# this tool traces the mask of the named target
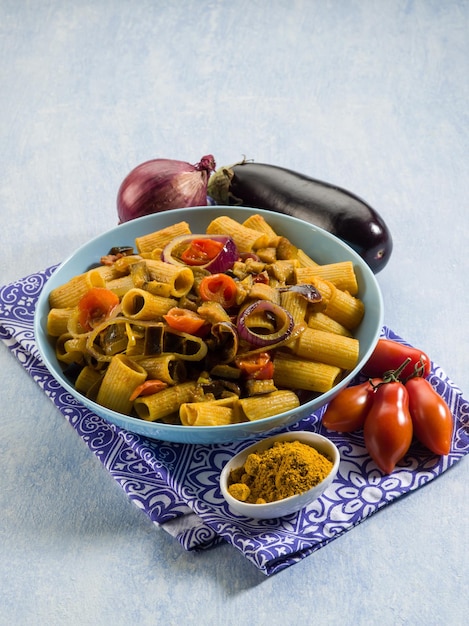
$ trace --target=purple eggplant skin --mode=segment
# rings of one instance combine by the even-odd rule
[[[250,161],[244,161],[231,166],[219,168],[209,179],[208,194],[217,204],[244,206],[268,210],[289,215],[311,223],[335,235],[356,251],[367,263],[375,274],[381,271],[389,260],[393,245],[390,231],[381,217],[372,207],[359,197],[344,189],[282,167]]]

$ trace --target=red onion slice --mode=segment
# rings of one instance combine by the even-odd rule
[[[240,337],[254,346],[259,347],[263,347],[278,343],[287,339],[291,334],[294,327],[294,322],[293,318],[289,312],[283,308],[269,301],[262,300],[258,300],[247,307],[239,316],[237,322],[237,328]],[[266,334],[260,334],[255,332],[249,328],[249,318],[254,312],[258,313],[260,311],[265,311],[271,314],[275,317],[277,329],[274,333]]]
[[[234,263],[239,257],[238,251],[235,242],[229,236],[219,235],[195,234],[183,235],[175,238],[163,249],[162,256],[162,260],[173,265],[186,265],[177,255],[178,250],[182,252],[193,240],[202,239],[208,239],[223,243],[223,247],[215,258],[204,265],[197,265],[197,268],[201,268],[213,273],[223,273],[232,268]]]

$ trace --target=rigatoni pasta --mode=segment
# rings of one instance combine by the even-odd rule
[[[339,367],[313,361],[278,351],[274,357],[274,375],[273,379],[276,385],[295,389],[300,389],[313,392],[322,393],[329,391],[340,379],[342,371]]]
[[[264,232],[251,228],[244,224],[240,224],[230,217],[224,216],[220,216],[212,221],[207,228],[207,233],[213,235],[229,235],[235,242],[240,253],[247,253],[253,250],[266,246],[269,242],[269,235]]]
[[[339,367],[343,370],[351,370],[357,365],[359,354],[359,343],[357,339],[330,332],[310,328],[306,328],[290,346],[293,352],[301,358],[306,358],[313,361]]]
[[[97,403],[117,412],[128,414],[133,406],[130,397],[135,388],[146,380],[147,374],[144,368],[128,357],[122,354],[113,356],[105,373],[96,399]]]
[[[177,237],[190,234],[191,231],[188,223],[183,221],[178,223],[140,237],[136,238],[135,242],[137,250],[140,254],[146,254],[150,255],[155,249],[160,250],[164,248],[168,244]]]
[[[169,310],[177,305],[177,300],[160,296],[156,296],[143,289],[136,288],[132,288],[125,293],[121,300],[122,312],[124,316],[136,320],[150,320],[157,319],[168,313]]]
[[[275,415],[298,407],[300,403],[298,397],[293,391],[283,390],[276,390],[264,395],[245,398],[239,400],[239,404],[244,414],[249,421],[254,421]]]
[[[109,409],[145,420],[178,423],[188,427],[221,426],[244,421],[256,421],[300,406],[299,391],[320,394],[328,391],[358,363],[359,343],[354,334],[366,311],[358,295],[358,283],[352,262],[321,264],[274,230],[261,215],[253,214],[242,224],[223,214],[210,222],[205,233],[191,233],[189,223],[181,222],[137,238],[135,242],[116,254],[103,252],[101,263],[50,292],[47,332],[55,342],[57,358],[66,366],[79,367],[75,383],[77,390]]]
[[[57,309],[75,307],[83,296],[93,287],[105,287],[106,283],[104,278],[99,270],[92,269],[71,279],[69,282],[52,290],[49,296],[49,303],[51,308]]]

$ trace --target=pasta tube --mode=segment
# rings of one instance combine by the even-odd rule
[[[313,270],[317,277],[324,281],[328,281],[333,284],[339,289],[343,291],[347,291],[352,295],[356,295],[358,291],[358,284],[352,260],[322,265],[317,265]]]
[[[110,265],[101,265],[93,269],[99,273],[100,273],[102,277],[106,283],[122,275],[117,272],[116,269],[115,264]]]
[[[154,295],[142,289],[134,288],[125,293],[121,301],[122,311],[124,316],[135,320],[152,320],[167,314],[170,309],[177,305],[177,300]]]
[[[296,325],[304,322],[308,307],[308,301],[299,293],[292,291],[286,291],[281,293],[281,306],[291,314]]]
[[[170,283],[158,281],[151,278],[148,266],[146,260],[141,261],[133,264],[130,269],[130,274],[133,284],[132,286],[143,289],[154,295],[157,295],[165,297],[170,297],[171,295],[172,287]]]
[[[75,309],[71,306],[66,308],[54,308],[49,311],[47,318],[47,333],[53,337],[57,337],[68,332],[68,323]]]
[[[245,226],[227,216],[219,216],[212,221],[208,226],[206,230],[207,234],[229,234],[235,242],[239,252],[248,252],[260,247],[264,247],[268,244],[269,238],[266,234]]]
[[[250,421],[254,421],[278,414],[298,407],[300,403],[298,397],[293,391],[285,390],[278,390],[267,394],[240,399],[238,402],[246,418]]]
[[[151,278],[160,283],[167,283],[170,288],[170,295],[177,298],[184,296],[190,291],[194,283],[194,275],[190,267],[178,266],[158,260],[148,259],[146,262]]]
[[[261,215],[255,214],[246,219],[243,223],[243,226],[257,231],[268,236],[268,240],[266,244],[267,247],[272,246],[276,247],[278,245],[279,237],[272,227],[268,223]]]
[[[310,328],[306,328],[295,341],[288,346],[301,358],[304,358],[321,363],[325,363],[346,370],[350,370],[354,368],[358,362],[359,352],[359,343],[357,339]]]
[[[301,249],[298,249],[296,256],[297,260],[298,260],[301,267],[317,267],[319,264],[315,261]]]
[[[214,426],[234,423],[239,420],[235,419],[233,407],[224,405],[221,403],[208,401],[206,402],[185,403],[180,406],[179,414],[182,424],[188,426]],[[233,404],[232,398],[230,403]]]
[[[322,363],[313,362],[306,359],[301,359],[295,356],[278,352],[274,358],[274,382],[276,386],[322,393],[329,391],[338,381],[342,373],[341,369],[337,367]]]
[[[139,253],[150,253],[156,248],[162,249],[175,238],[182,235],[191,234],[190,228],[188,222],[180,222],[178,223],[148,234],[142,236],[135,239],[136,246]]]
[[[140,418],[149,421],[157,421],[178,412],[180,406],[184,403],[190,402],[196,392],[197,386],[196,382],[188,382],[175,386],[166,388],[155,394],[139,397],[134,402],[134,408]]]
[[[157,379],[172,385],[178,384],[182,382],[186,379],[186,367],[183,361],[174,354],[164,354],[157,356],[145,356],[141,358],[134,357],[137,363],[145,369],[150,379]]]
[[[105,287],[105,280],[102,275],[98,270],[90,270],[86,272],[74,277],[64,284],[52,290],[49,295],[49,304],[50,308],[62,308],[75,307],[83,296],[93,287]]]
[[[55,347],[56,356],[58,360],[64,363],[69,364],[76,362],[76,363],[80,363],[83,361],[83,357],[86,350],[86,336],[75,336],[69,333],[65,333],[58,338]]]
[[[134,282],[131,275],[120,276],[106,282],[106,288],[112,291],[120,298],[128,291],[134,287]]]
[[[350,337],[352,336],[352,332],[322,312],[318,311],[316,312],[312,312],[307,318],[307,323],[309,327],[315,329]]]
[[[359,299],[346,292],[335,288],[327,303],[324,313],[348,329],[353,330],[359,325],[363,318],[365,311],[364,303]]]
[[[90,391],[94,386],[100,382],[103,376],[103,372],[94,368],[90,366],[85,366],[80,372],[75,382],[75,386],[77,390],[87,396],[89,396]]]
[[[146,380],[147,374],[145,370],[133,360],[122,354],[113,356],[105,373],[99,389],[96,402],[112,410],[125,414],[129,414],[132,408],[132,403],[129,399],[135,388]]]

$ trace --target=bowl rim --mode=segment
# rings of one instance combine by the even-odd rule
[[[341,459],[339,449],[332,440],[318,433],[311,431],[302,430],[300,431],[290,431],[267,437],[240,450],[227,461],[220,474],[220,490],[227,504],[235,510],[243,509],[243,515],[256,517],[261,510],[267,512],[272,509],[282,507],[287,508],[292,504],[292,511],[295,512],[295,503],[303,500],[310,502],[318,498],[333,481],[337,474]],[[229,493],[227,484],[229,475],[232,470],[242,465],[251,452],[268,450],[276,441],[298,441],[310,446],[323,453],[327,450],[332,461],[333,465],[329,473],[321,482],[304,492],[287,497],[280,500],[260,504],[243,502],[235,498]],[[316,490],[321,490],[315,498],[309,499],[309,495]]]
[[[384,319],[383,299],[380,287],[375,275],[362,257],[341,239],[320,227],[295,217],[257,208],[220,205],[181,208],[144,216],[116,226],[87,241],[76,249],[63,261],[57,266],[43,287],[37,302],[34,318],[34,333],[39,353],[48,370],[57,382],[88,409],[101,416],[107,421],[131,431],[153,437],[148,431],[155,430],[154,438],[168,441],[193,443],[187,440],[189,427],[197,443],[216,443],[248,438],[275,431],[279,419],[283,420],[278,428],[294,423],[319,408],[311,405],[318,398],[322,398],[321,407],[325,404],[339,391],[349,384],[359,371],[359,365],[350,371],[331,389],[294,409],[253,422],[212,426],[188,426],[147,421],[108,409],[87,398],[77,391],[64,375],[59,372],[60,364],[48,355],[43,346],[52,344],[45,327],[48,308],[48,296],[53,287],[62,283],[55,280],[73,264],[74,260],[87,250],[110,238],[115,234],[117,238],[124,228],[136,229],[147,233],[160,227],[145,226],[160,216],[164,216],[163,220],[172,223],[180,220],[183,214],[190,223],[190,215],[202,219],[204,215],[226,214],[237,215],[241,213],[246,215],[259,214],[272,221],[276,219],[299,226],[306,226],[313,232],[344,250],[352,261],[360,267],[360,272],[368,273],[368,281],[373,282],[376,299],[375,303],[376,325],[373,341],[360,359],[360,363],[370,356],[378,340]],[[247,433],[233,439],[230,434],[244,429]],[[94,259],[90,259],[91,266]]]

